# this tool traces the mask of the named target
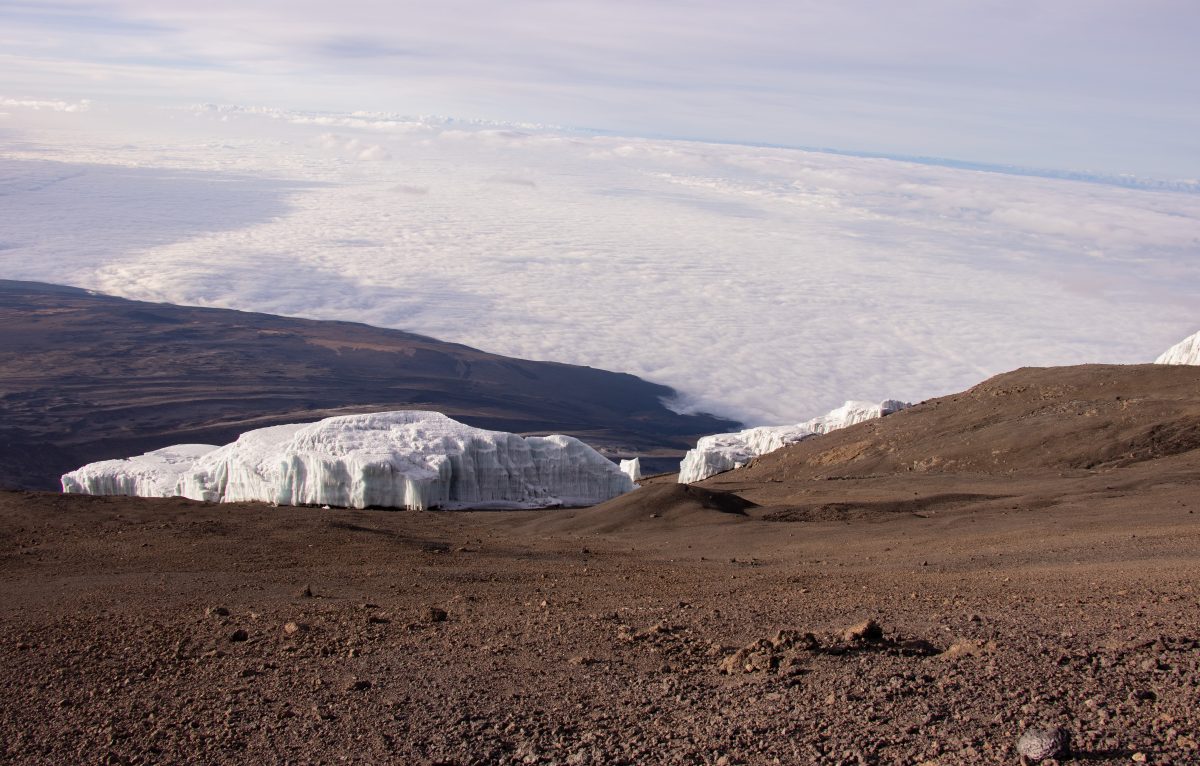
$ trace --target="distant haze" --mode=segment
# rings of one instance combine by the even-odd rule
[[[1193,0],[980,0],[846,1],[775,0],[735,3],[719,0],[538,0],[411,2],[296,0],[57,0],[0,2],[0,97],[29,101],[130,100],[144,104],[237,103],[303,110],[400,112],[592,128],[632,135],[817,147],[1170,178],[1200,178],[1200,5]]]

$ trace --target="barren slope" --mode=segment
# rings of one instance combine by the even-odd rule
[[[13,763],[359,763],[509,765],[713,764],[871,766],[1013,764],[1015,738],[1029,725],[1046,721],[1070,730],[1080,763],[1200,764],[1200,590],[1200,450],[1189,448],[1198,370],[1093,367],[1019,371],[907,412],[813,440],[693,488],[650,479],[643,489],[589,510],[489,513],[350,511],[0,492],[0,759]],[[856,638],[842,630],[872,616],[882,627],[877,639]],[[735,488],[759,507],[719,491]]]
[[[931,400],[904,411],[815,438],[762,457],[746,467],[701,482],[702,486],[736,492],[763,506],[761,515],[783,521],[901,512],[918,513],[981,505],[1000,507],[1040,507],[1113,491],[1130,491],[1192,480],[1200,474],[1200,367],[1086,365],[1061,368],[1027,368],[1000,375],[959,394]]]
[[[996,376],[964,392],[926,402],[887,417],[843,429],[760,458],[746,474],[767,482],[782,478],[842,477],[919,472],[1001,474],[1032,470],[1108,469],[1156,457],[1181,453],[1200,447],[1200,367],[1149,365],[1086,365],[1055,368],[1025,368]]]

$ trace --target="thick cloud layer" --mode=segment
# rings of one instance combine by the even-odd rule
[[[615,137],[371,115],[324,115],[221,108],[172,113],[107,132],[113,113],[94,105],[87,111],[38,111],[38,121],[0,118],[0,277],[62,282],[131,297],[359,321],[411,330],[501,353],[625,370],[678,388],[681,405],[758,423],[799,422],[851,398],[920,400],[1020,365],[1145,361],[1195,328],[1200,279],[1200,196],[790,150]]]

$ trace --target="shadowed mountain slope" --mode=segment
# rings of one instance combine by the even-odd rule
[[[346,322],[316,321],[244,312],[131,301],[68,287],[0,280],[0,487],[56,488],[59,474],[87,462],[125,456],[181,442],[226,443],[245,430],[283,423],[312,421],[335,414],[396,409],[435,409],[472,426],[523,433],[566,432],[612,454],[643,454],[643,461],[675,461],[700,435],[730,429],[731,421],[705,415],[681,416],[661,404],[674,391],[631,375],[572,365],[508,358],[414,334]]]

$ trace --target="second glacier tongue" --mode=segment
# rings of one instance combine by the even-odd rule
[[[804,422],[792,425],[755,427],[738,432],[711,435],[701,438],[694,449],[688,451],[682,461],[678,480],[680,484],[696,482],[717,474],[744,466],[754,458],[815,435],[825,433],[889,414],[907,408],[910,404],[896,400],[886,400],[878,403],[858,401],[847,401],[840,407]]]

